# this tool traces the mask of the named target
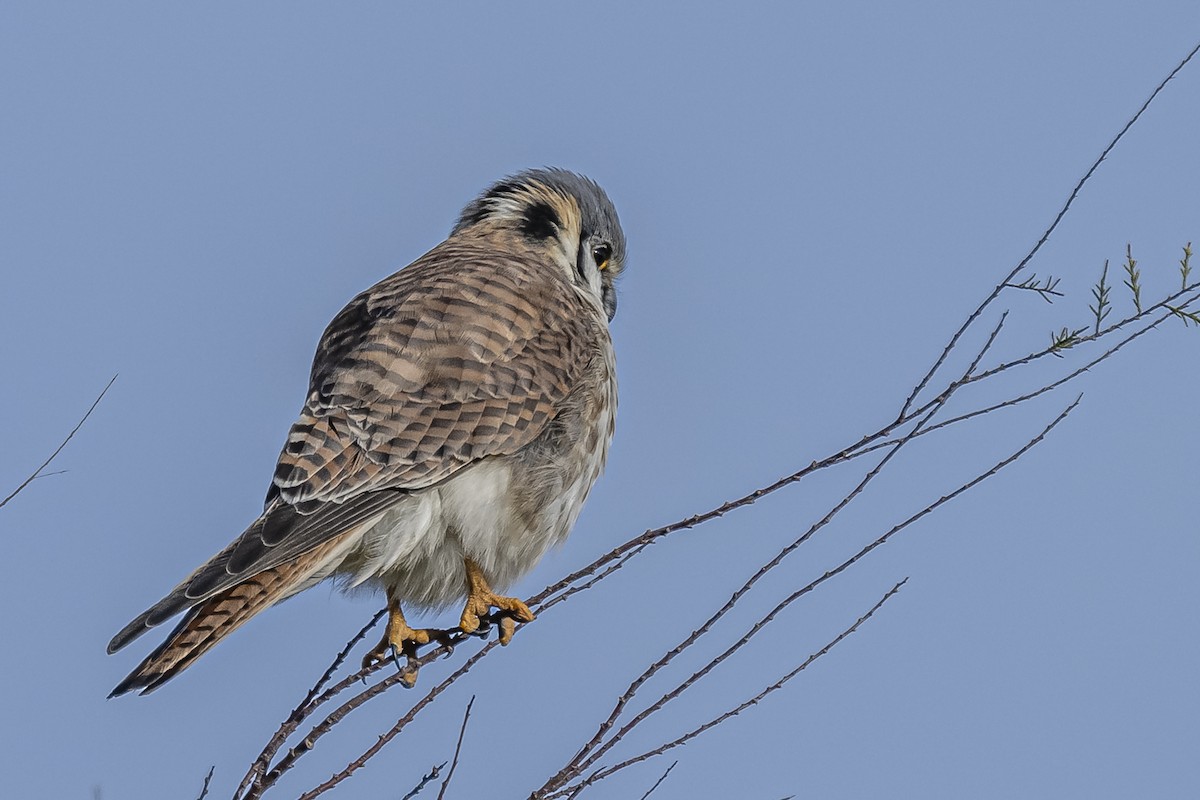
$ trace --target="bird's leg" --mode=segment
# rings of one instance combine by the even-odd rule
[[[500,643],[505,646],[511,640],[515,626],[514,619],[524,622],[532,621],[535,617],[526,604],[516,598],[496,595],[491,589],[487,580],[478,565],[469,557],[464,559],[465,564],[468,598],[460,620],[460,628],[465,633],[473,633],[480,628],[482,616],[488,615],[493,606],[503,612],[500,621]]]
[[[408,663],[406,668],[402,667],[402,671],[407,670],[403,681],[410,686],[414,684],[416,679],[415,659],[418,646],[426,644],[430,641],[430,631],[423,629],[413,629],[408,625],[402,612],[399,600],[393,590],[389,588],[387,592],[388,602],[388,619],[386,629],[380,643],[364,656],[362,663],[364,669],[390,658],[398,658],[399,654],[406,656]]]

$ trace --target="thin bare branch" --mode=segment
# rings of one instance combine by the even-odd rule
[[[473,695],[467,705],[465,711],[452,760],[450,769],[438,793],[437,800],[444,800],[445,796],[458,764],[459,759],[465,734],[470,717],[472,707],[476,697]]]
[[[918,397],[942,366],[963,335],[995,300],[1003,290],[1031,261],[1054,232],[1073,204],[1082,189],[1086,185],[1100,165],[1154,101],[1166,86],[1192,59],[1200,50],[1198,43],[1157,86],[1138,110],[1110,142],[1074,187],[1052,222],[1025,257],[1007,274],[953,335],[934,364],[916,385],[904,403],[898,418],[904,418]]]
[[[472,656],[457,670],[432,689],[423,697],[390,729],[379,737],[376,742],[343,769],[318,786],[300,796],[299,800],[311,800],[336,786],[360,768],[415,719],[418,714],[491,651],[498,641],[493,639],[483,648]],[[340,718],[332,719],[332,715],[321,724],[321,733],[327,732]],[[268,779],[273,773],[276,779],[291,766],[294,760],[281,769],[277,768],[267,775]],[[395,678],[395,683],[401,682],[398,674]]]
[[[950,396],[949,391],[939,399],[939,403],[906,436],[901,438],[884,456],[825,516],[811,525],[807,531],[782,550],[744,582],[717,611],[695,630],[643,671],[617,700],[608,717],[599,727],[595,735],[558,774],[551,778],[547,785],[562,785],[589,767],[633,727],[660,708],[661,704],[647,709],[637,716],[604,745],[604,739],[615,726],[622,713],[646,682],[704,636],[766,575],[829,523],[862,493],[899,451],[943,406]],[[986,351],[994,339],[994,334],[982,350]],[[974,369],[980,355],[968,370]],[[663,704],[673,698],[669,697],[663,700]],[[1003,318],[996,329],[998,334]]]
[[[678,763],[678,761],[674,761],[662,774],[652,786],[643,795],[639,800],[647,800],[650,796],[665,780]]]
[[[1063,292],[1056,290],[1062,279],[1049,276],[1043,280],[1032,274],[1030,277],[1019,283],[1009,282],[1004,284],[1004,288],[1032,291],[1036,293],[1048,303],[1053,303],[1054,298],[1065,296]]]
[[[204,779],[201,791],[196,800],[205,800],[209,792],[210,784],[215,771],[215,766],[213,764]]]
[[[703,668],[662,696],[609,737],[604,737],[614,726],[619,712],[610,716],[600,734],[592,739],[570,762],[535,793],[534,797],[550,796],[575,779],[645,720],[702,678],[714,668],[747,643],[785,608],[829,579],[845,571],[898,533],[995,474],[1022,456],[1040,442],[1078,406],[1081,395],[1020,449],[968,482],[938,499],[896,525],[839,565],[790,595],[755,623],[739,641],[706,664]],[[628,690],[617,702],[622,710],[637,690],[631,684],[632,691]],[[665,662],[661,659],[655,665],[661,667]]]
[[[382,609],[350,639],[288,717],[280,726],[248,770],[238,787],[234,797],[240,797],[252,783],[268,769],[271,759],[287,739],[299,726],[315,706],[313,702],[351,651],[383,618],[387,613],[387,609]]]
[[[42,464],[14,490],[0,502],[0,507],[4,506],[14,498],[33,481],[42,476],[43,472],[65,447],[88,419],[116,380],[118,376],[114,375],[99,394],[79,421],[66,437]]]
[[[446,766],[446,761],[441,764],[432,767],[429,773],[423,776],[413,789],[408,792],[401,800],[413,800],[427,785],[440,776],[440,770]]]
[[[1174,311],[1170,311],[1145,326],[1128,335],[1117,343],[1096,357],[1062,377],[1035,390],[979,409],[956,416],[925,428],[918,432],[914,438],[918,438],[952,425],[958,424],[973,418],[1018,405],[1054,390],[1074,380],[1114,355],[1128,344],[1155,329],[1174,315]],[[899,441],[893,439],[875,443],[854,454],[854,458],[891,445]]]
[[[1133,325],[1158,311],[1171,308],[1173,304],[1178,308],[1185,308],[1200,299],[1196,293],[1200,291],[1200,282],[1196,282],[1164,299],[1103,329],[1097,334],[1080,335],[1084,329],[1076,329],[1073,340],[1072,347],[1101,340],[1122,329]],[[1042,349],[1029,353],[1022,357],[1004,362],[968,378],[964,383],[976,383],[1021,366],[1036,362],[1050,356],[1061,355],[1061,349],[1052,344]]]
[[[755,705],[769,695],[780,689],[809,666],[855,632],[898,592],[909,579],[905,578],[894,586],[866,612],[829,642],[775,682],[744,702],[678,737],[664,744],[614,765],[592,773],[577,786],[566,788],[544,796],[549,798],[577,792],[579,788],[594,784],[628,767],[662,754],[686,743]]]

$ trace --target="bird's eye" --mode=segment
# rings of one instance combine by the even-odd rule
[[[599,244],[593,247],[592,254],[598,269],[603,270],[606,268],[611,257],[612,249],[608,244]]]

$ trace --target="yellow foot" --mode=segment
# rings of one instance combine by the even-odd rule
[[[488,616],[493,607],[501,612],[499,621],[500,631],[500,643],[505,646],[511,641],[515,626],[515,621],[528,622],[534,620],[534,615],[525,603],[516,598],[497,595],[492,592],[479,567],[471,559],[466,559],[468,598],[460,619],[460,628],[464,633],[471,634],[480,629],[482,617]]]
[[[365,669],[390,659],[396,660],[398,665],[400,656],[405,656],[407,664],[402,667],[402,682],[410,687],[414,685],[417,677],[416,656],[418,647],[431,641],[431,631],[424,629],[413,629],[407,623],[402,613],[398,602],[389,596],[389,616],[386,630],[380,642],[362,658],[362,665]]]

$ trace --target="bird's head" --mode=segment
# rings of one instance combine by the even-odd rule
[[[615,208],[602,188],[590,179],[565,170],[549,168],[524,171],[496,183],[463,209],[453,234],[473,230],[520,237],[525,246],[542,252],[563,271],[567,279],[588,290],[601,304],[610,321],[615,314],[617,305],[615,281],[625,264],[625,240]]]

